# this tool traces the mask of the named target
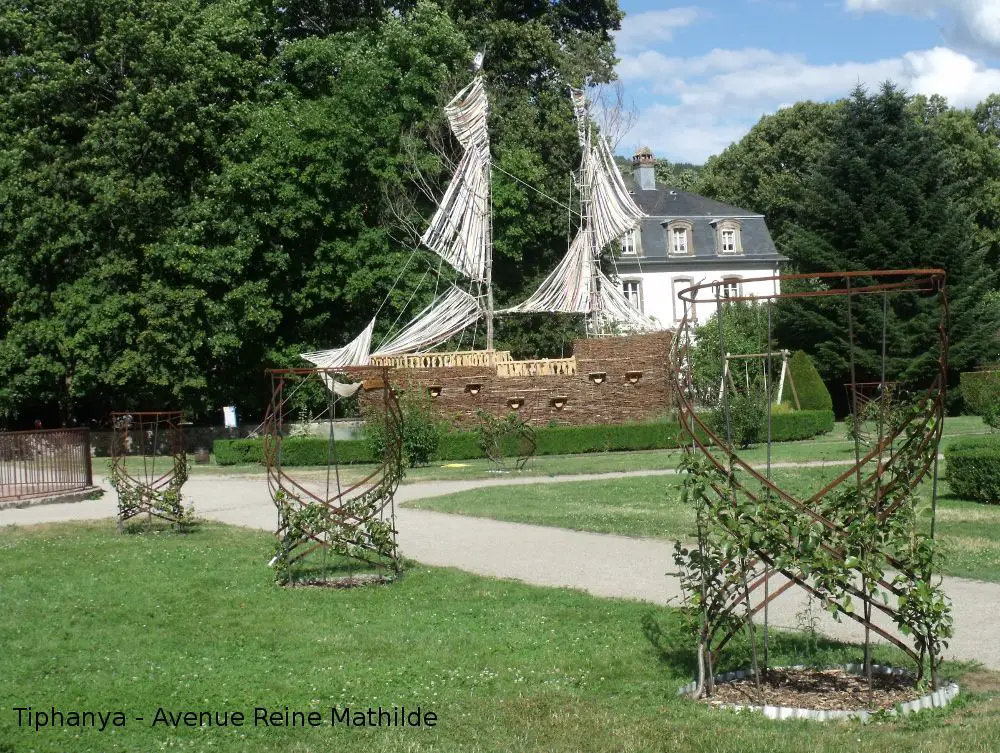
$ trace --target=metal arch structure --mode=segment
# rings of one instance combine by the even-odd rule
[[[720,283],[696,284],[678,293],[686,312],[672,344],[671,359],[677,383],[675,397],[686,456],[698,458],[715,476],[705,486],[706,505],[713,520],[720,521],[725,535],[737,533],[724,522],[737,496],[771,511],[772,519],[804,519],[826,531],[824,554],[846,565],[846,553],[837,547],[852,520],[839,515],[829,502],[846,489],[857,488],[859,498],[872,500],[871,514],[882,524],[899,512],[900,500],[926,478],[933,480],[932,515],[936,515],[937,481],[937,451],[942,432],[947,383],[948,313],[945,271],[938,269],[899,270],[782,275],[743,280],[774,289],[773,294],[723,297]],[[846,386],[853,416],[862,417],[865,405],[889,405],[889,395],[899,403],[903,392],[897,383],[885,381],[885,325],[881,382],[859,382],[855,370],[853,305],[858,296],[882,295],[884,315],[889,297],[896,294],[937,297],[938,309],[937,339],[939,350],[934,378],[909,392],[909,409],[898,411],[892,421],[885,418],[887,412],[880,406],[873,418],[879,429],[863,447],[858,431],[855,435],[855,463],[808,498],[795,496],[772,481],[770,409],[768,413],[767,465],[764,472],[740,458],[729,437],[721,436],[696,412],[691,350],[694,336],[694,311],[698,303],[714,303],[719,311],[730,301],[771,305],[787,299],[840,297],[846,300],[851,380]],[[796,585],[865,628],[866,639],[871,632],[903,650],[923,669],[924,649],[917,638],[897,628],[908,619],[901,614],[904,591],[897,579],[882,578],[876,586],[891,595],[887,604],[851,581],[843,589],[862,606],[862,611],[846,608],[796,564],[795,533],[789,529],[782,542],[754,546],[752,537],[744,584],[723,608],[725,618],[704,647],[713,663],[727,643],[762,611],[765,615],[769,604]],[[912,581],[922,576],[888,551],[876,552],[887,568]],[[777,293],[792,281],[812,281],[814,289]],[[931,647],[931,670],[933,674],[935,656]],[[930,537],[935,536],[932,516]]]
[[[314,551],[332,552],[394,577],[402,572],[402,562],[397,545],[394,494],[403,474],[402,441],[402,413],[390,381],[388,367],[347,367],[328,368],[272,369],[266,372],[270,381],[270,403],[262,429],[264,461],[266,465],[269,490],[278,512],[276,556],[270,562],[279,568],[279,580],[294,582],[293,569]],[[350,380],[365,393],[365,401],[378,417],[384,442],[384,456],[375,468],[362,479],[343,483],[333,429],[335,385],[338,377]],[[306,478],[309,474],[295,475],[283,461],[283,451],[288,435],[290,402],[298,388],[312,380],[320,382],[330,398],[325,479]]]
[[[118,496],[118,531],[122,530],[126,521],[145,513],[150,520],[154,516],[176,525],[188,522],[188,514],[184,507],[180,491],[188,476],[184,431],[184,415],[182,411],[148,411],[144,412],[111,412],[113,431],[111,446],[110,482]]]

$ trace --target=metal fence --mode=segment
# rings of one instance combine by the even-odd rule
[[[0,432],[0,501],[17,500],[85,489],[93,485],[89,432],[88,428],[77,428],[8,432]]]

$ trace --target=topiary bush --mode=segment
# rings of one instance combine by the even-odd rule
[[[810,356],[803,351],[796,351],[789,360],[788,370],[790,376],[794,381],[795,391],[786,378],[782,399],[782,403],[795,406],[795,393],[799,399],[799,407],[804,410],[832,411],[833,406],[832,398]]]
[[[947,477],[952,491],[955,495],[988,504],[1000,504],[1000,436],[966,437],[954,442],[944,451],[947,464]]]
[[[986,424],[995,430],[1000,430],[1000,370],[965,372],[961,374],[961,393],[967,409],[981,416]]]

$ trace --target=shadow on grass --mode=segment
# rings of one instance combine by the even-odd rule
[[[339,588],[386,584],[398,580],[405,569],[405,562],[398,573],[389,559],[383,558],[370,562],[318,550],[307,555],[292,566],[284,579],[279,581],[280,585],[288,587],[305,586],[326,586]]]
[[[823,668],[863,662],[864,650],[862,645],[836,641],[811,631],[794,632],[770,628],[767,632],[767,666],[774,667],[800,665],[817,668]],[[643,634],[649,642],[661,664],[683,677],[695,677],[697,672],[697,659],[695,630],[686,624],[684,616],[675,611],[650,610],[642,616],[640,623]],[[751,668],[754,658],[747,631],[743,631],[726,645],[715,669],[716,674]],[[873,647],[873,659],[875,663],[917,670],[908,656],[896,647],[876,643]],[[758,662],[763,666],[765,661],[763,624],[756,624]],[[960,674],[970,667],[949,662],[945,669]]]
[[[174,523],[155,517],[151,519],[132,518],[121,527],[121,534],[134,535],[157,535],[166,533],[189,534],[196,532],[200,528],[204,521],[197,519],[188,520],[178,523]]]

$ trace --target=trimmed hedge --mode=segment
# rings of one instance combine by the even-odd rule
[[[1000,405],[1000,370],[991,370],[988,371],[963,372],[960,376],[961,393],[966,406],[970,412],[981,416],[986,414],[991,408]]]
[[[956,441],[945,450],[948,480],[952,491],[955,495],[988,504],[1000,504],[1000,436],[967,437]]]
[[[806,411],[832,411],[833,404],[831,396],[810,356],[803,351],[796,351],[790,359],[788,369],[795,386],[794,393],[791,385],[786,381],[782,398],[782,403],[795,407],[794,397],[797,393],[801,410]]]
[[[625,451],[677,448],[680,442],[680,427],[675,421],[645,424],[637,424],[547,427],[536,429],[536,455],[582,454],[594,452]],[[806,439],[832,430],[834,419],[832,411],[796,411],[772,414],[772,437],[774,441],[790,441]],[[327,455],[327,439],[320,437],[293,437],[285,440],[282,449],[282,464],[289,466],[325,465]],[[213,449],[216,464],[222,465],[263,463],[261,439],[242,439],[237,440],[216,440]],[[432,460],[450,462],[484,457],[476,433],[468,431],[444,434]],[[367,442],[361,440],[339,440],[335,443],[340,463],[371,463],[376,461]]]
[[[262,441],[258,439],[236,439],[232,440],[218,439],[213,442],[213,454],[215,463],[221,466],[255,464],[263,464],[263,456]]]

